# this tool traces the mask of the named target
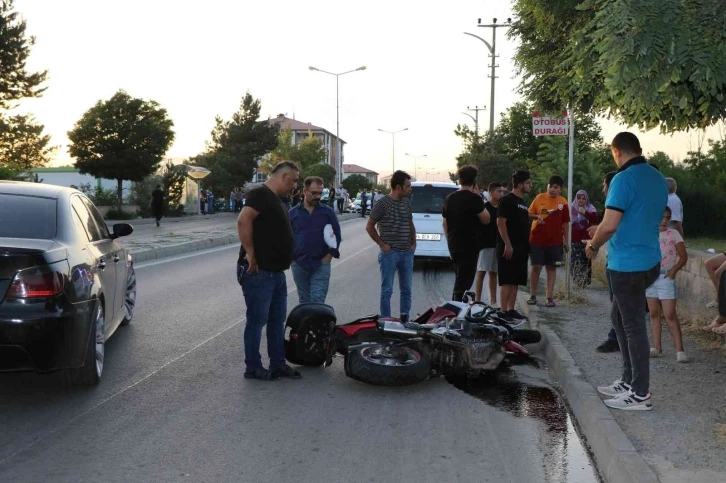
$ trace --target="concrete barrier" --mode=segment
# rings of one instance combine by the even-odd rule
[[[705,268],[704,261],[714,255],[707,252],[688,250],[688,260],[686,264],[679,272],[676,277],[678,300],[677,304],[679,315],[682,321],[701,324],[707,321],[710,322],[716,315],[716,311],[705,306],[716,298],[715,288]],[[594,263],[599,269],[604,270],[607,251],[607,246],[602,246],[600,255]]]

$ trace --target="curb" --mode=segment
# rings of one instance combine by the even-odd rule
[[[131,252],[135,263],[144,262],[202,250],[214,248],[231,244],[239,243],[239,238],[237,234],[232,234],[224,236],[199,240],[147,250],[136,252]],[[338,222],[342,225],[357,220],[357,217],[351,217]]]
[[[658,483],[659,479],[630,441],[609,410],[603,403],[595,388],[587,381],[571,355],[555,332],[548,327],[537,323],[536,316],[525,302],[525,296],[520,293],[519,303],[524,313],[528,316],[533,327],[539,329],[542,335],[541,347],[546,361],[560,385],[593,454],[597,465],[606,482],[613,483]]]

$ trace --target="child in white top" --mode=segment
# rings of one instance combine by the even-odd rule
[[[662,354],[661,339],[662,328],[661,321],[661,315],[665,316],[670,334],[675,342],[678,362],[688,362],[689,358],[684,351],[681,331],[676,311],[676,283],[675,278],[678,271],[686,264],[688,257],[684,241],[679,232],[672,228],[667,228],[671,217],[671,209],[666,206],[660,226],[660,233],[659,238],[662,256],[661,265],[661,276],[646,291],[646,295],[650,314],[652,335],[654,347],[650,349],[651,357],[657,357]]]

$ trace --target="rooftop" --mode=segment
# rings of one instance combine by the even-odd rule
[[[379,173],[360,166],[355,164],[343,164],[343,173],[364,174],[373,174],[378,175]]]
[[[325,129],[308,122],[304,122],[288,118],[284,114],[280,114],[275,118],[269,119],[270,124],[279,125],[281,129],[288,128],[297,132],[305,132],[312,131],[325,132],[334,137],[336,136]],[[344,144],[346,143],[341,138],[341,142]]]

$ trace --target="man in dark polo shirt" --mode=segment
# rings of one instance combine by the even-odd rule
[[[298,379],[302,376],[285,363],[284,344],[284,330],[287,308],[287,291],[285,271],[290,268],[293,256],[294,239],[288,212],[280,197],[289,194],[298,183],[299,171],[293,162],[281,162],[273,170],[269,178],[262,186],[250,190],[237,222],[241,245],[237,268],[237,277],[243,292],[247,309],[244,336],[246,370],[243,377],[250,379],[274,380],[284,377]],[[267,344],[270,361],[269,370],[263,367],[259,350],[262,331],[267,324]]]
[[[603,401],[608,407],[625,410],[652,410],[652,404],[649,389],[649,347],[644,308],[646,300],[645,290],[659,278],[661,255],[659,240],[659,223],[668,200],[668,185],[662,174],[646,162],[638,139],[633,133],[624,132],[616,135],[611,144],[611,150],[616,163],[619,168],[611,183],[607,194],[605,216],[586,248],[586,255],[593,260],[603,244],[608,243],[607,269],[613,294],[611,317],[616,333],[623,361],[623,372],[621,377],[611,385],[598,387],[598,393],[613,398]]]

